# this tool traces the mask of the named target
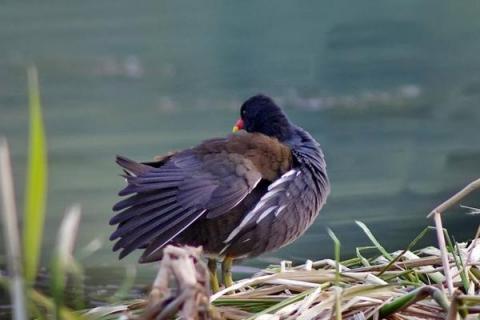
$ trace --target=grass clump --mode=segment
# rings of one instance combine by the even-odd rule
[[[27,69],[30,119],[29,132],[29,146],[26,189],[25,194],[25,210],[23,218],[23,232],[20,233],[16,211],[12,169],[8,144],[6,138],[0,138],[0,171],[1,191],[3,207],[2,214],[5,242],[7,246],[7,258],[8,276],[0,278],[0,283],[9,288],[12,307],[12,317],[16,320],[24,320],[32,318],[45,319],[81,319],[81,315],[75,313],[65,306],[64,299],[64,290],[68,275],[72,274],[77,279],[81,278],[81,270],[73,259],[72,253],[80,217],[80,211],[78,207],[74,207],[68,211],[59,230],[57,244],[51,266],[49,275],[52,280],[51,289],[52,298],[48,297],[36,290],[34,286],[38,273],[44,225],[47,191],[47,155],[46,142],[41,105],[37,71],[35,67],[31,66]]]

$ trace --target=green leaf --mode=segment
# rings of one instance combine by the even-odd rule
[[[25,207],[23,229],[24,263],[24,269],[26,281],[30,283],[34,282],[37,272],[40,254],[45,214],[47,187],[47,166],[46,143],[44,128],[43,123],[37,72],[36,67],[32,66],[28,68],[28,87],[30,119],[29,138],[29,147],[27,177],[25,197]]]

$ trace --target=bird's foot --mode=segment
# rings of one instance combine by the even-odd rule
[[[222,263],[222,277],[224,285],[226,289],[234,284],[232,277],[232,267],[233,259],[229,257],[225,257]]]
[[[208,261],[207,266],[208,264],[209,275],[210,287],[213,293],[214,293],[218,292],[220,288],[219,285],[217,274],[217,263],[216,259],[210,259],[209,257]]]

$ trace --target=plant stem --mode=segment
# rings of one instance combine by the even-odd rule
[[[27,318],[25,299],[25,291],[22,273],[20,245],[20,241],[15,202],[14,190],[9,150],[8,145],[5,138],[0,138],[0,178],[3,207],[3,219],[4,233],[7,255],[7,264],[11,279],[10,288],[13,307],[13,319],[18,320],[23,320]]]

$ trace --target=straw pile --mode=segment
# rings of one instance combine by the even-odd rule
[[[446,279],[443,273],[441,254],[439,249],[430,247],[415,251],[406,250],[369,259],[359,252],[358,257],[349,260],[338,262],[333,260],[307,261],[305,264],[293,267],[286,261],[279,266],[272,266],[251,278],[238,281],[235,285],[210,296],[211,307],[207,313],[204,299],[200,297],[197,312],[190,301],[182,306],[185,297],[199,296],[199,292],[204,292],[199,283],[205,288],[209,283],[205,280],[206,269],[202,269],[203,264],[198,258],[198,249],[193,255],[191,248],[182,249],[174,248],[175,253],[180,257],[171,259],[177,269],[168,267],[164,261],[159,273],[165,274],[156,278],[163,284],[152,289],[158,303],[156,310],[170,310],[167,316],[154,317],[152,311],[155,307],[152,298],[127,305],[102,307],[91,310],[87,315],[93,318],[116,319],[122,314],[125,318],[160,319],[169,319],[174,311],[184,315],[193,315],[181,318],[200,319],[220,318],[229,319],[379,319],[385,318],[394,319],[456,319],[457,313],[467,318],[477,317],[480,312],[480,271],[478,267],[480,260],[480,243],[476,239],[468,243],[455,243],[453,251],[449,253],[449,266],[453,276],[454,294],[450,296],[446,290]],[[165,289],[165,279],[178,272],[179,263],[186,269],[195,270],[201,281],[197,283],[191,281],[192,274],[175,279],[177,290]],[[164,293],[162,300],[158,298],[160,286]],[[185,252],[190,258],[190,267],[185,259]],[[166,276],[167,269],[173,272]],[[381,247],[372,247],[382,251]]]
[[[163,260],[149,299],[134,302],[130,304],[101,307],[90,310],[85,315],[90,318],[118,319],[119,315],[125,319],[169,319],[176,314],[185,319],[299,319],[303,320],[318,319],[456,319],[460,317],[467,319],[477,318],[480,313],[480,244],[479,240],[480,227],[470,243],[455,243],[442,226],[442,213],[480,185],[480,179],[473,182],[433,210],[428,216],[434,218],[435,227],[427,227],[402,251],[390,253],[386,251],[366,225],[357,220],[357,224],[370,240],[373,246],[357,248],[357,257],[340,262],[340,242],[330,229],[329,234],[333,241],[335,250],[335,260],[327,259],[313,262],[309,260],[304,264],[293,267],[289,261],[283,261],[280,266],[271,266],[250,278],[242,280],[208,297],[209,287],[205,277],[207,270],[201,259],[200,249],[167,246],[165,250],[167,258]],[[430,231],[436,231],[438,247],[429,247],[414,251],[415,244]],[[479,209],[469,208],[474,214]],[[369,249],[370,255],[364,254]],[[189,300],[185,297],[196,297]]]
[[[444,319],[448,317],[455,319],[457,311],[464,315],[480,312],[474,305],[480,303],[479,290],[480,271],[477,266],[480,250],[480,245],[457,244],[459,254],[455,257],[450,253],[450,262],[454,277],[455,293],[451,302],[443,288],[445,280],[439,249],[427,248],[414,252],[408,251],[393,253],[392,260],[382,256],[371,260],[361,257],[338,263],[332,260],[310,261],[303,265],[291,268],[287,266],[268,269],[253,278],[240,281],[232,287],[213,295],[211,299],[227,319],[329,319],[333,318],[374,319],[390,318],[395,319],[417,318],[424,319]],[[455,261],[461,258],[464,263],[458,269]]]

